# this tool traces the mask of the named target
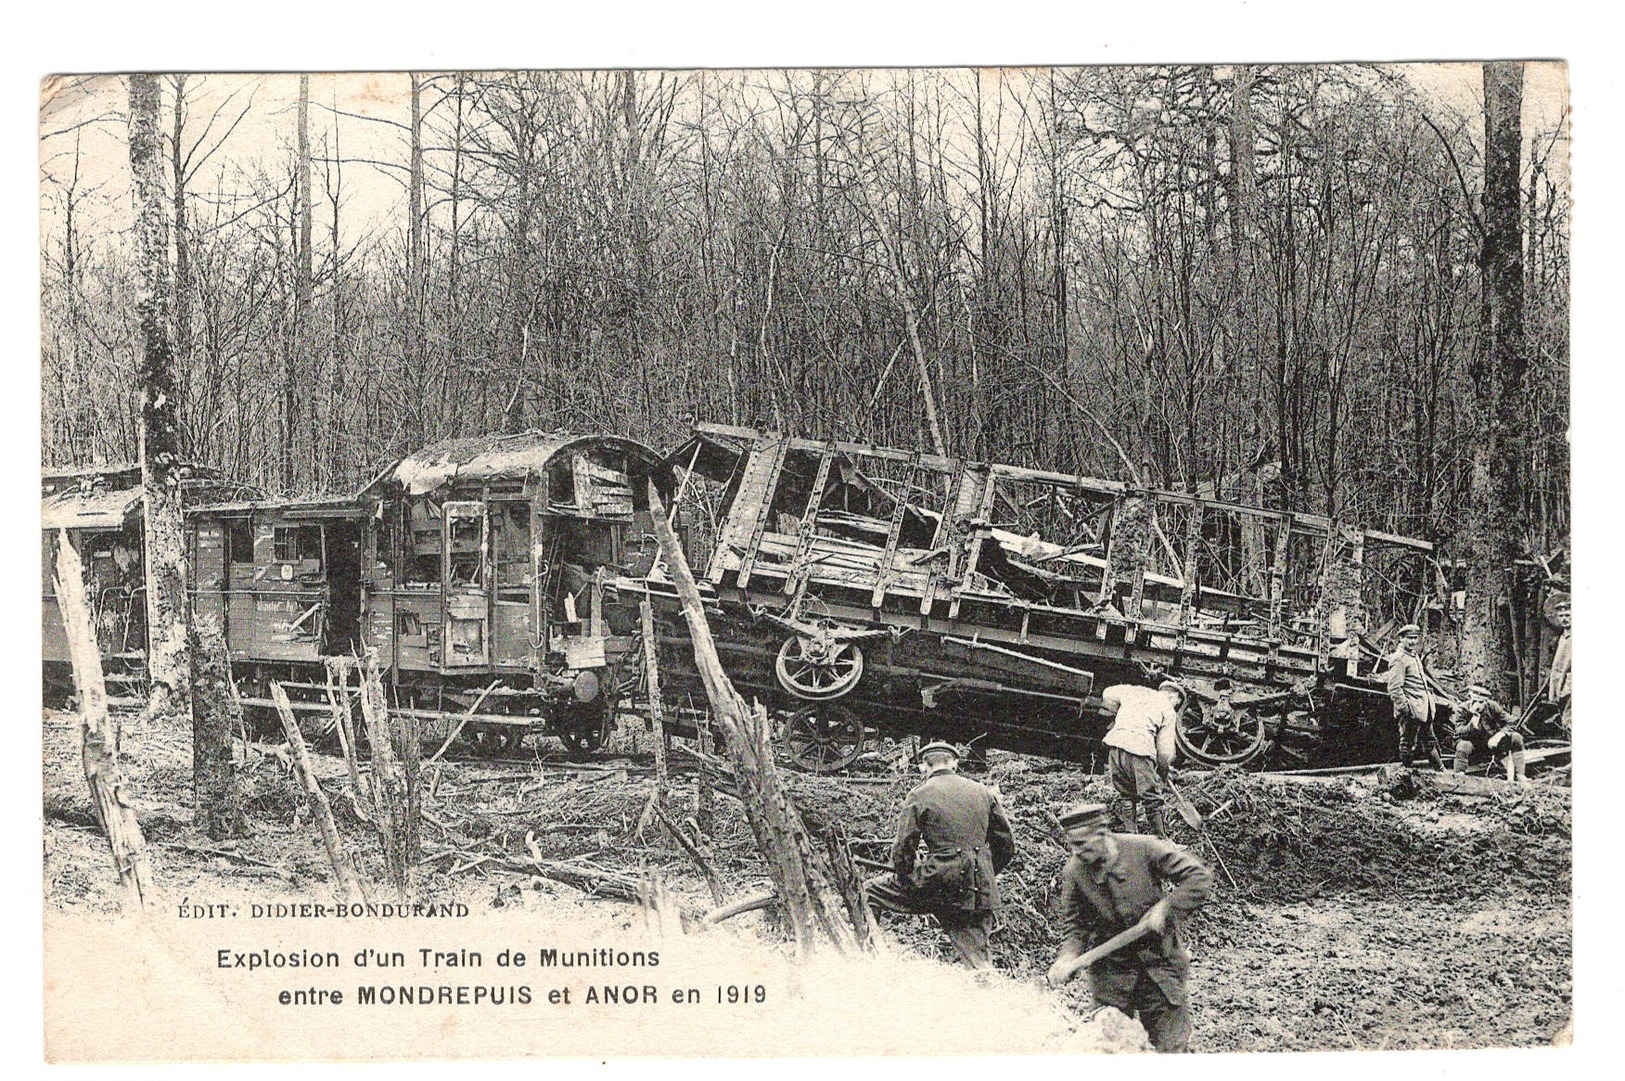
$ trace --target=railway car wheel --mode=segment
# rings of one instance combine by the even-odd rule
[[[786,745],[791,760],[801,767],[815,773],[827,773],[842,769],[853,762],[864,749],[865,735],[863,726],[856,713],[846,706],[832,703],[805,706],[790,713],[786,721]]]
[[[1201,703],[1193,700],[1184,709],[1176,723],[1176,744],[1184,756],[1205,766],[1244,765],[1256,759],[1265,749],[1266,735],[1263,716],[1244,709],[1237,709],[1222,703],[1216,705]]]
[[[795,635],[786,640],[780,648],[775,661],[775,673],[782,689],[799,698],[809,700],[828,700],[845,694],[855,686],[863,674],[864,662],[862,651],[856,643],[835,639],[821,635],[814,637]]]
[[[519,731],[502,725],[492,724],[470,725],[467,737],[474,753],[483,757],[493,757],[507,753],[517,747],[521,736]]]
[[[574,759],[585,758],[605,745],[608,733],[608,713],[602,699],[592,703],[575,703],[563,711],[557,732],[568,756]]]

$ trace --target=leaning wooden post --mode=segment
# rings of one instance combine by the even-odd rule
[[[715,716],[725,736],[725,748],[739,783],[741,801],[781,903],[796,947],[805,952],[824,942],[846,953],[860,948],[861,939],[833,882],[827,859],[815,845],[776,770],[769,741],[769,726],[765,708],[748,706],[733,687],[718,657],[695,580],[665,513],[658,491],[652,482],[647,486],[650,515],[691,635],[695,659]]]
[[[395,734],[387,706],[375,653],[370,650],[360,663],[362,712],[372,759],[374,822],[389,877],[401,900],[410,900],[413,890],[413,872],[421,856],[420,811],[416,773],[417,755],[413,754],[404,764],[397,745],[416,738],[416,728],[409,718],[399,718],[404,724],[405,736]]]
[[[85,591],[82,564],[65,531],[58,531],[55,591],[65,630],[79,703],[83,766],[95,811],[110,845],[126,909],[141,912],[154,891],[150,867],[136,814],[125,798],[124,782],[118,761],[118,732],[110,717],[98,644]]]
[[[330,862],[334,869],[341,898],[346,902],[364,901],[366,897],[364,886],[338,832],[329,803],[316,778],[306,745],[287,696],[280,683],[271,682],[270,693],[293,754],[294,764],[315,816]]]
[[[669,770],[667,758],[667,730],[661,694],[658,666],[658,645],[651,601],[646,594],[640,605],[644,676],[650,715],[655,737],[654,753],[656,774],[656,783],[637,825],[636,835],[641,836],[664,807],[669,783]]]

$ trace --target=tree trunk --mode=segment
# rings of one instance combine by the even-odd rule
[[[388,711],[375,653],[370,651],[361,663],[361,706],[373,762],[373,816],[388,875],[401,901],[411,900],[414,889],[414,872],[421,856],[421,823],[418,772],[419,753],[415,718],[406,716],[392,717]]]
[[[142,417],[140,439],[143,480],[149,669],[152,686],[149,716],[183,710],[188,697],[189,667],[187,636],[188,597],[185,588],[177,393],[171,332],[172,304],[168,231],[158,125],[159,89],[155,75],[130,75],[129,152],[136,206],[137,313],[142,348],[137,375]]]
[[[191,629],[190,640],[192,671],[194,821],[200,824],[210,838],[217,840],[247,836],[248,832],[233,760],[232,736],[241,723],[241,706],[234,695],[227,644],[215,619],[207,617]]]
[[[1505,700],[1512,692],[1510,623],[1506,610],[1510,600],[1511,576],[1522,532],[1522,465],[1525,440],[1523,380],[1527,364],[1523,328],[1523,279],[1520,207],[1522,65],[1517,61],[1484,64],[1485,120],[1484,235],[1480,259],[1483,352],[1469,364],[1479,436],[1472,458],[1464,547],[1467,560],[1466,602],[1460,667],[1467,678],[1483,684]]]
[[[809,951],[824,943],[842,952],[855,951],[868,937],[857,928],[841,894],[826,854],[816,845],[778,775],[769,742],[769,724],[764,707],[748,705],[732,685],[719,660],[695,581],[653,483],[648,487],[651,518],[690,631],[696,661],[717,721],[724,731],[727,752],[740,787],[740,796],[755,838],[784,909],[787,923],[798,950]]]

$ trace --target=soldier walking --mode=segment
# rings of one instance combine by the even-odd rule
[[[1071,856],[1062,873],[1062,947],[1048,974],[1049,983],[1059,986],[1072,976],[1070,962],[1091,946],[1147,920],[1150,934],[1093,963],[1088,969],[1092,996],[1097,1004],[1112,1006],[1140,1020],[1157,1052],[1188,1052],[1192,1032],[1187,992],[1190,957],[1181,939],[1178,919],[1207,901],[1213,881],[1211,872],[1185,850],[1165,840],[1144,835],[1111,833],[1105,805],[1079,804],[1058,818]]]
[[[974,969],[990,969],[989,934],[998,902],[995,875],[1011,862],[1015,851],[1013,833],[993,790],[957,773],[960,752],[947,742],[932,742],[920,749],[917,762],[924,781],[907,794],[900,814],[891,859],[893,872],[866,883],[870,903],[892,911],[936,916],[963,964]]]

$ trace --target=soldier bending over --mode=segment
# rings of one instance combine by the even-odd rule
[[[917,760],[924,781],[908,793],[900,814],[892,856],[893,872],[866,883],[870,903],[895,912],[935,915],[964,964],[975,969],[990,969],[989,933],[998,901],[995,874],[1009,864],[1015,852],[1013,833],[994,793],[988,787],[957,774],[959,751],[948,743],[932,742],[921,749]]]
[[[1071,856],[1062,873],[1062,928],[1065,938],[1047,978],[1056,985],[1071,977],[1069,961],[1082,955],[1085,949],[1149,919],[1153,931],[1089,966],[1090,990],[1097,1005],[1110,1005],[1140,1020],[1157,1052],[1188,1052],[1192,1030],[1186,988],[1191,959],[1180,938],[1178,918],[1205,903],[1212,886],[1212,873],[1185,850],[1163,839],[1137,834],[1110,833],[1106,806],[1080,803],[1059,818]],[[1164,894],[1164,883],[1172,884],[1172,891]]]

